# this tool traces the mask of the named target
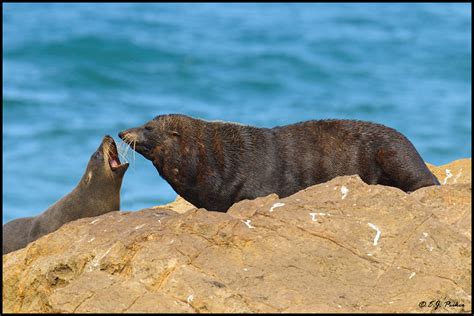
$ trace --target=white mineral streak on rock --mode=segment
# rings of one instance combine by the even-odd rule
[[[345,199],[349,191],[349,189],[345,186],[343,186],[341,187],[342,199]]]
[[[188,303],[188,304],[192,302],[194,298],[192,294],[188,296],[186,300]]]
[[[250,225],[251,220],[245,220],[247,221],[241,220],[243,223],[247,225],[247,227],[253,229],[251,228],[256,228]]]
[[[381,235],[381,232],[377,226],[371,223],[368,223],[369,226],[373,229],[377,231],[376,235],[374,239],[373,244],[375,247],[378,243],[378,241]]]
[[[443,182],[443,186],[444,185],[448,182],[446,181],[453,176],[450,170],[451,169],[446,169],[446,176]]]
[[[274,208],[276,208],[281,207],[285,205],[285,203],[279,203],[280,202],[273,204],[274,205],[270,208],[269,212],[273,212]]]
[[[312,220],[313,221],[317,221],[316,215],[317,217],[317,215],[324,216],[332,216],[328,213],[324,213],[321,212],[317,213],[309,213],[310,216],[311,214]]]

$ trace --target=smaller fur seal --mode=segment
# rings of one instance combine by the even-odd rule
[[[358,174],[367,184],[380,184],[398,187],[407,192],[414,191],[422,187],[440,184],[435,176],[431,173],[410,141],[398,131],[380,124],[351,120],[312,120],[271,128],[261,128],[217,121],[210,122],[183,115],[172,114],[158,116],[142,126],[122,131],[119,136],[147,159],[151,160],[161,176],[169,183],[177,193],[196,206],[215,211],[225,211],[235,202],[275,193],[281,197],[285,197],[312,185],[325,182],[337,176]]]
[[[56,230],[66,223],[80,218],[97,216],[112,211],[120,209],[120,190],[123,177],[128,167],[129,163],[121,164],[116,145],[112,137],[106,135],[103,139],[100,146],[92,155],[88,163],[86,170],[79,183],[71,192],[62,198],[38,216],[15,219],[3,225],[3,255],[24,247],[29,243],[43,236]]]

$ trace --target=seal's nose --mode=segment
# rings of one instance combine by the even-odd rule
[[[123,130],[125,131],[119,132],[118,136],[119,136],[122,140],[127,133],[127,130]]]
[[[129,129],[128,129],[121,131],[118,135],[122,140],[128,143],[129,143],[132,141],[137,142],[139,137],[138,135],[139,129],[137,128],[131,128]]]

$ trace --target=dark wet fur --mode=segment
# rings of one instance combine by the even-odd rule
[[[162,177],[167,180],[177,193],[196,206],[215,211],[225,211],[235,202],[275,193],[281,197],[285,197],[312,185],[325,182],[337,176],[358,174],[367,184],[381,184],[397,187],[407,192],[414,191],[422,187],[439,184],[438,180],[428,169],[419,154],[408,139],[394,129],[376,123],[348,120],[314,120],[273,128],[259,128],[219,122],[209,122],[182,115],[162,115],[142,126],[124,131],[119,134],[121,138],[126,134],[134,135],[137,141],[136,150],[152,162]]]

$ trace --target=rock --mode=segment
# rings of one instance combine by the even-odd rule
[[[444,165],[437,167],[431,164],[427,163],[427,165],[430,170],[438,179],[442,185],[449,184],[471,184],[471,158],[467,159],[460,159]]]
[[[152,207],[154,209],[169,209],[174,211],[178,213],[184,213],[188,211],[196,208],[194,205],[187,201],[185,199],[178,195],[175,201],[172,202],[164,205],[160,205]]]
[[[417,199],[424,205],[430,208],[430,211],[442,222],[454,228],[459,228],[459,232],[471,239],[471,220],[472,216],[471,207],[471,199],[472,195],[471,188],[471,184],[454,184],[452,185],[444,185],[437,187],[428,187],[422,188],[412,193],[411,196]]]
[[[420,307],[420,303],[440,300],[441,306],[435,311],[448,312],[471,312],[471,185],[461,174],[455,183],[447,181],[447,185],[427,187],[408,194],[396,188],[378,185],[367,185],[357,176],[338,177],[326,183],[313,186],[281,200],[276,194],[237,203],[226,213],[211,212],[186,205],[181,215],[170,207],[156,207],[133,212],[111,212],[98,217],[81,219],[70,223],[30,244],[25,248],[3,256],[3,312],[111,312],[286,312],[431,312],[435,307]],[[463,173],[470,173],[470,165],[462,165]],[[454,178],[458,169],[450,166]],[[452,306],[444,305],[449,299]],[[184,203],[178,199],[175,204]]]

